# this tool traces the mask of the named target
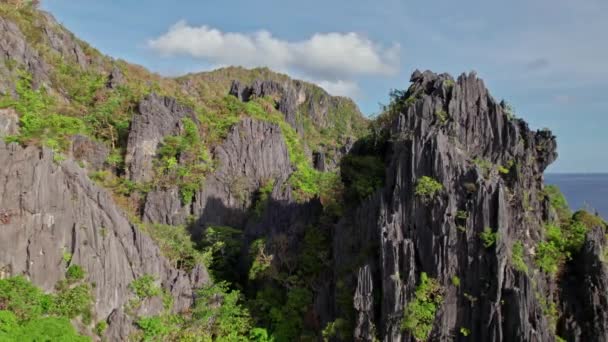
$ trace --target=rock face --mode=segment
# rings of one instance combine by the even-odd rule
[[[382,299],[375,322],[361,306],[357,309],[360,318],[355,329],[361,340],[369,340],[368,327],[377,326],[382,341],[413,341],[414,337],[400,328],[405,309],[411,301],[422,271],[439,281],[444,293],[429,339],[434,341],[455,340],[494,341],[553,341],[554,334],[534,293],[545,293],[546,283],[543,279],[514,269],[511,260],[512,245],[519,241],[529,250],[540,237],[545,203],[541,200],[542,172],[556,158],[554,137],[548,131],[531,132],[523,121],[509,117],[502,105],[490,96],[482,81],[473,74],[460,76],[456,82],[448,75],[415,72],[412,77],[412,85],[404,96],[411,103],[394,116],[390,130],[390,141],[385,163],[387,168],[385,186],[343,219],[334,232],[335,269],[341,269],[357,257],[369,266],[374,280],[373,291],[379,291]],[[432,177],[442,185],[442,190],[430,198],[416,195],[416,187],[422,176]],[[488,228],[496,238],[495,243],[487,247],[479,236]],[[367,281],[370,275],[361,272],[351,279],[351,285]],[[459,277],[459,287],[452,284],[452,277]],[[467,337],[460,333],[462,327],[468,330]]]
[[[608,269],[605,263],[605,251],[607,243],[604,228],[596,227],[587,235],[587,239],[580,254],[569,263],[565,276],[561,285],[563,294],[563,305],[561,310],[565,315],[558,324],[559,334],[568,341],[608,341],[608,294],[606,290],[608,286]]]
[[[255,80],[251,86],[245,86],[238,81],[233,81],[229,94],[236,97],[242,101],[246,102],[255,97],[273,97],[277,99],[277,109],[285,115],[285,119],[296,131],[301,132],[303,128],[301,122],[298,122],[296,115],[298,107],[301,104],[302,98],[306,95],[298,93],[304,92],[301,87],[294,87],[289,84],[280,84],[274,81],[260,80]]]
[[[12,94],[14,91],[14,83],[12,79],[16,74],[15,65],[25,65],[30,73],[33,77],[33,85],[37,87],[43,83],[48,82],[49,78],[49,66],[40,57],[35,49],[30,46],[26,38],[15,23],[0,16],[0,54],[5,60],[13,62],[5,63],[0,63],[0,93],[7,94]]]
[[[94,289],[96,320],[104,320],[110,317],[108,335],[109,340],[124,340],[133,328],[122,308],[133,295],[128,287],[135,278],[150,273],[175,299],[173,310],[180,311],[188,308],[193,302],[193,289],[209,281],[205,268],[198,267],[189,274],[175,268],[160,253],[159,249],[151,239],[134,227],[114,204],[110,195],[93,184],[87,177],[85,171],[69,160],[57,165],[53,160],[52,152],[34,147],[22,148],[15,145],[7,146],[0,142],[0,164],[5,166],[0,169],[0,209],[2,216],[0,224],[0,276],[26,275],[35,284],[48,291],[53,290],[56,283],[63,278],[67,267],[71,265],[81,265],[87,272],[87,281],[96,285]],[[151,314],[161,312],[162,304],[145,302],[140,310],[146,310]],[[70,255],[68,263],[63,255]]]
[[[274,181],[275,189],[280,189],[292,172],[288,151],[279,127],[275,124],[246,118],[232,128],[224,142],[214,150],[214,154],[217,164],[216,170],[205,179],[205,186],[196,194],[193,203],[184,207],[180,201],[177,189],[154,192],[148,195],[144,210],[144,220],[168,224],[183,224],[189,215],[194,215],[199,221],[198,226],[203,228],[208,225],[223,225],[235,227],[243,227],[247,218],[247,212],[253,200],[252,194],[268,181]]]
[[[178,133],[182,118],[188,116],[193,118],[193,113],[192,109],[178,104],[175,99],[151,94],[139,103],[138,113],[133,118],[128,139],[127,152],[125,158],[127,176],[133,181],[138,182],[142,182],[151,181],[153,174],[153,159],[157,152],[157,147],[165,136]]]

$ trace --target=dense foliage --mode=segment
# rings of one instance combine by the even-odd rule
[[[81,268],[71,267],[67,275],[67,280],[58,282],[56,294],[47,294],[43,292],[24,277],[18,276],[0,280],[0,341],[59,341],[70,342],[91,341],[88,337],[79,335],[69,321],[74,318],[79,317],[85,325],[91,324],[91,309],[92,299],[91,290],[89,284],[78,282],[85,276]]]
[[[416,289],[414,294],[414,298],[409,302],[405,310],[402,324],[402,328],[408,331],[418,340],[422,341],[427,340],[432,328],[436,313],[443,301],[443,290],[437,280],[429,277],[424,271],[420,276],[420,283]]]

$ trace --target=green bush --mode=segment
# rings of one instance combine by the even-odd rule
[[[18,100],[9,102],[8,106],[13,107],[20,115],[20,130],[18,135],[6,137],[6,141],[15,142],[25,145],[34,143],[46,146],[56,150],[66,150],[70,144],[70,137],[77,134],[86,132],[86,127],[84,123],[81,119],[53,113],[54,101],[43,89],[33,90],[31,86],[31,75],[22,72],[20,78],[16,84],[16,91],[19,96]]]
[[[557,186],[553,185],[546,185],[543,190],[544,194],[549,201],[551,205],[556,211],[560,222],[567,222],[571,218],[572,214],[570,210],[569,206],[565,197]]]
[[[165,137],[161,145],[158,150],[159,159],[156,164],[157,182],[162,186],[178,186],[183,204],[189,204],[192,200],[194,194],[203,186],[206,175],[212,168],[211,159],[207,150],[200,136],[199,129],[195,122],[188,118],[184,118],[182,121],[184,129],[181,135]]]
[[[435,112],[435,115],[437,119],[441,125],[445,125],[448,121],[449,120],[449,116],[448,113],[441,109]]]
[[[220,282],[209,286],[198,291],[197,296],[196,303],[192,313],[193,318],[206,326],[209,333],[217,339],[221,337],[226,341],[230,341],[232,337],[235,341],[242,340],[240,337],[248,336],[251,328],[251,321],[249,313],[246,308],[242,306],[240,292],[236,290],[229,290],[228,284],[224,282]]]
[[[342,179],[346,187],[346,196],[349,201],[353,203],[357,203],[373,194],[379,188],[383,186],[385,174],[385,169],[383,161],[380,157],[369,155],[346,155],[341,162],[341,173]]]
[[[416,289],[414,296],[405,309],[402,325],[402,329],[410,332],[418,340],[427,340],[432,329],[436,313],[443,301],[443,291],[437,280],[430,278],[423,272],[420,277],[420,283]]]
[[[67,287],[65,283],[58,283],[58,294],[45,294],[22,276],[18,276],[0,280],[0,330],[0,341],[90,341],[88,337],[81,336],[76,333],[70,322],[71,318],[81,315],[85,324],[90,316],[90,309],[92,298],[88,285],[80,285],[73,288]]]
[[[149,224],[144,226],[144,230],[149,234],[156,243],[164,256],[171,261],[176,268],[184,270],[188,272],[192,270],[198,263],[209,267],[212,265],[207,265],[203,252],[198,250],[192,239],[191,235],[184,226],[176,226],[157,224]]]
[[[85,272],[81,266],[77,265],[72,265],[67,269],[66,274],[66,278],[69,282],[73,282],[84,279],[85,275]]]
[[[143,340],[146,341],[158,340],[158,341],[162,340],[162,337],[166,336],[170,331],[169,327],[163,321],[161,317],[157,316],[151,317],[145,317],[138,319],[136,323],[139,329],[143,330]]]
[[[451,279],[452,284],[457,287],[459,287],[461,283],[461,281],[459,277],[457,276],[452,276]]]
[[[94,329],[95,334],[101,337],[105,332],[107,329],[108,325],[106,321],[101,321],[97,323]]]
[[[443,189],[443,185],[434,179],[428,176],[424,176],[419,178],[416,184],[415,191],[415,195],[421,198],[425,201],[429,201],[435,198]]]
[[[215,226],[206,227],[201,245],[203,253],[204,262],[214,279],[235,282],[240,278],[238,271],[238,261],[242,245],[242,231],[231,227]]]
[[[89,284],[82,284],[71,287],[67,284],[59,283],[59,290],[56,294],[52,308],[50,311],[58,316],[66,317],[71,319],[81,315],[86,324],[89,319],[91,316],[91,304],[93,300],[93,297],[91,293],[91,288]]]
[[[19,323],[14,320],[15,316],[9,311],[0,311],[0,340],[3,341],[49,341],[72,342],[83,342],[92,341],[89,337],[78,335],[76,331],[67,318],[61,317],[43,317],[32,320]]]
[[[144,299],[153,297],[161,294],[161,290],[159,286],[155,284],[155,279],[152,275],[146,274],[140,277],[139,277],[132,282],[129,287],[134,294],[140,299]]]
[[[512,262],[515,269],[523,273],[528,273],[528,268],[524,258],[524,252],[523,243],[520,241],[516,241],[518,242],[515,242],[512,248]]]
[[[497,243],[499,237],[498,232],[494,232],[491,227],[485,227],[482,233],[480,233],[480,237],[482,241],[485,248],[489,248],[493,246]]]
[[[266,243],[265,239],[261,238],[256,240],[251,243],[249,251],[252,262],[249,271],[249,279],[253,280],[257,279],[267,271],[272,265],[273,255],[267,254],[266,251]]]

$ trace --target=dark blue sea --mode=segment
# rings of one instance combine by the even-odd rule
[[[545,183],[550,184],[557,185],[565,196],[570,206],[573,210],[584,209],[594,213],[597,211],[603,218],[608,219],[608,173],[600,174],[545,174]]]

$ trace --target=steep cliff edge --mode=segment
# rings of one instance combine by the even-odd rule
[[[543,170],[557,158],[555,137],[548,130],[532,131],[504,101],[496,101],[474,73],[458,76],[414,71],[408,91],[395,91],[385,112],[374,120],[365,120],[351,99],[331,96],[316,86],[262,68],[251,70],[236,67],[166,79],[133,65],[106,57],[69,33],[48,14],[29,6],[0,3],[0,151],[0,313],[15,311],[7,285],[23,276],[47,293],[61,297],[43,315],[57,316],[63,295],[85,283],[95,299],[89,317],[84,311],[66,316],[81,334],[113,341],[138,340],[366,341],[606,341],[608,334],[606,222],[586,212],[571,213],[556,190],[543,184]]]
[[[571,294],[568,288],[559,288],[563,273],[555,275],[560,251],[548,256],[546,251],[557,228],[550,225],[555,219],[544,189],[542,172],[557,157],[555,138],[547,131],[532,132],[523,120],[515,118],[506,104],[495,101],[475,74],[462,75],[455,81],[448,75],[417,71],[412,76],[410,89],[397,95],[385,118],[385,157],[386,173],[384,186],[341,220],[334,230],[334,269],[336,278],[347,282],[354,295],[355,340],[371,341],[377,336],[383,341],[446,340],[504,341],[554,341],[558,332],[569,340],[581,340],[581,331],[593,331],[593,340],[603,340],[606,308],[594,294],[605,268],[597,256],[604,242],[593,231],[579,257],[569,263],[581,273],[575,279],[591,277],[578,294]],[[566,332],[573,327],[556,328],[559,317],[570,315],[570,309],[556,310],[569,295],[585,301],[593,310],[583,309],[590,316],[573,318],[587,327],[572,334]],[[336,303],[337,317],[348,317],[348,309]],[[345,275],[343,270],[358,266],[360,271]],[[364,304],[369,297],[376,298],[374,305]],[[579,262],[590,266],[581,271]],[[549,268],[543,262],[556,262]],[[343,289],[336,287],[336,298]],[[592,228],[587,225],[580,235]]]
[[[52,291],[71,265],[80,265],[88,274],[86,281],[95,285],[93,290],[95,321],[108,321],[109,328],[107,336],[113,340],[123,340],[133,331],[132,320],[123,310],[133,295],[129,285],[135,280],[145,275],[152,275],[156,280],[174,298],[173,311],[184,311],[191,306],[194,299],[193,290],[205,284],[209,279],[205,269],[200,266],[189,272],[177,269],[163,256],[154,242],[130,223],[105,190],[99,188],[88,179],[86,172],[72,161],[55,162],[51,151],[34,147],[22,148],[18,146],[0,143],[0,161],[4,166],[0,171],[2,181],[0,185],[0,205],[3,215],[0,232],[0,266],[2,278],[18,275],[25,275],[35,284],[48,291]],[[154,314],[163,310],[161,301],[147,301],[138,309],[140,313]]]

